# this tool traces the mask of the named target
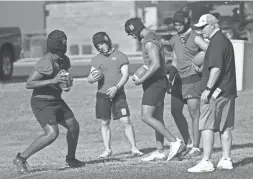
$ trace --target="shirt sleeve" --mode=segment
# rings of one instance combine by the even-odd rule
[[[99,69],[101,64],[99,59],[97,55],[96,57],[92,58],[91,62],[91,66],[95,67],[95,68]]]
[[[123,55],[120,59],[120,65],[119,63],[120,68],[124,65],[128,65],[129,64],[129,60],[127,55]]]
[[[222,44],[212,43],[209,49],[207,50],[209,50],[208,57],[208,69],[211,70],[211,68],[216,67],[220,69],[224,68],[223,67],[223,61],[224,51],[225,49]]]
[[[71,67],[71,65],[70,60],[68,56],[64,56],[64,69],[67,70]]]
[[[51,60],[47,58],[43,58],[41,59],[37,62],[35,66],[35,70],[41,74],[45,75],[46,76],[50,76],[53,72],[53,66]]]

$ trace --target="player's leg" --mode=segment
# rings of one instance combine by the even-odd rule
[[[84,165],[84,163],[76,159],[76,150],[78,142],[79,134],[80,127],[78,122],[74,116],[74,115],[72,111],[64,101],[63,100],[59,103],[61,103],[61,110],[58,112],[57,117],[57,123],[61,125],[67,129],[67,136],[66,136],[68,148],[68,153],[66,157],[66,163],[71,167],[79,167]]]
[[[179,131],[183,138],[185,144],[187,145],[191,145],[192,143],[192,141],[189,133],[187,120],[186,119],[183,113],[184,102],[183,99],[177,96],[171,95],[171,113],[173,117]]]
[[[112,109],[113,119],[115,120],[120,119],[121,123],[124,125],[125,133],[126,136],[131,145],[132,154],[137,155],[143,155],[143,153],[139,151],[139,150],[136,146],[136,142],[134,129],[129,118],[130,114],[129,108],[127,103],[125,93],[119,93],[113,98]]]
[[[156,130],[155,129],[156,141],[156,148],[157,150],[161,150],[165,149],[163,148],[164,146],[163,147],[164,143],[164,136],[161,134]],[[155,118],[159,121],[164,125],[164,120],[163,116],[164,110],[164,106],[160,106],[162,107],[157,107],[154,113]]]
[[[101,132],[105,148],[104,152],[98,157],[102,158],[106,158],[108,157],[112,154],[111,147],[111,132],[110,128],[111,110],[112,102],[108,97],[106,94],[97,93],[96,108],[96,118],[101,120]]]
[[[27,169],[25,164],[27,159],[35,153],[39,151],[52,143],[58,137],[59,133],[58,124],[57,126],[56,116],[54,115],[57,108],[55,108],[53,102],[51,105],[50,102],[44,101],[42,99],[38,99],[32,98],[31,101],[31,105],[36,118],[40,124],[44,131],[44,134],[43,134],[36,138],[30,146],[23,152],[18,154],[14,160],[14,164],[15,164],[20,172],[23,173],[27,172]]]
[[[164,137],[161,133],[156,130],[155,129],[156,145],[156,150],[154,151],[148,156],[144,158],[142,158],[142,161],[147,161],[158,160],[162,160],[166,158],[166,157],[165,153],[163,149],[164,149]],[[164,125],[163,114],[164,110],[164,106],[160,106],[162,107],[157,107],[154,113],[154,117]]]
[[[167,160],[169,160],[173,158],[177,153],[182,146],[182,141],[179,139],[173,136],[171,132],[165,127],[163,123],[156,119],[154,115],[157,108],[157,107],[161,107],[164,106],[164,101],[166,89],[164,88],[153,86],[155,87],[150,87],[145,90],[144,91],[142,103],[142,120],[147,124],[166,138],[170,143],[170,152]]]
[[[177,78],[171,93],[171,113],[173,117],[179,131],[183,138],[185,144],[191,148],[192,142],[188,128],[188,124],[186,119],[183,113],[184,101],[182,95],[182,85],[180,80],[182,79],[178,78]]]
[[[200,143],[200,139],[201,133],[199,130],[199,125],[200,107],[200,99],[198,98],[190,98],[192,99],[188,99],[187,101],[189,113],[191,117],[192,121],[192,127],[193,143],[193,147],[189,153],[187,154],[193,156],[199,155],[201,151],[199,147]]]

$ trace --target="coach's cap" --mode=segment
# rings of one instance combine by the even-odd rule
[[[211,25],[216,24],[218,23],[218,19],[216,17],[211,14],[205,14],[201,16],[198,23],[193,26],[200,27],[207,25]]]

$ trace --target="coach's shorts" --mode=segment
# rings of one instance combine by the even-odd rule
[[[226,130],[233,130],[234,128],[235,119],[234,115],[235,111],[235,98],[229,99],[221,96],[216,99],[212,98],[210,100],[208,104],[201,104],[201,111],[199,123],[199,130],[214,130],[215,132],[219,131],[223,132]]]
[[[73,113],[69,107],[65,102],[63,99],[49,99],[34,97],[32,97],[31,100],[31,107],[34,114],[36,118],[40,124],[42,128],[46,126],[47,124],[52,125],[56,125],[58,122],[66,120],[72,118],[74,118],[74,114]]]
[[[201,83],[200,78],[198,75],[194,75],[183,79],[178,78],[177,77],[172,90],[171,94],[175,97],[181,98],[181,99],[185,101],[189,99],[198,98],[200,98],[201,92]]]
[[[109,96],[103,93],[99,93],[99,91],[96,96],[96,118],[99,119],[107,120],[111,119],[111,114],[114,121],[115,120],[116,120],[126,116],[130,116],[130,113],[128,105],[126,100],[126,96],[124,92],[121,92],[115,95],[113,99],[110,99]]]
[[[161,107],[164,106],[164,100],[166,92],[167,82],[167,77],[165,76],[166,77],[161,77],[154,79],[150,80],[150,81],[143,83],[143,90],[142,105],[155,106]]]

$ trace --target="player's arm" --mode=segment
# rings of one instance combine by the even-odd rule
[[[44,75],[35,70],[34,70],[30,76],[29,77],[27,81],[26,86],[27,89],[31,89],[38,88],[50,85],[59,83],[60,82],[64,82],[66,81],[65,77],[60,77],[58,74],[55,78],[46,80],[40,80],[43,79]]]
[[[171,84],[174,79],[177,72],[177,67],[176,69],[177,65],[177,57],[175,51],[173,51],[173,57],[171,65],[169,69],[169,79],[168,79],[170,83],[171,81]]]
[[[148,52],[148,54],[151,60],[151,64],[148,69],[144,76],[141,79],[141,81],[144,81],[151,77],[161,66],[160,61],[159,51],[159,47],[153,43],[151,42],[147,42],[144,47]]]
[[[195,44],[197,44],[200,48],[201,50],[206,51],[208,47],[209,43],[210,42],[205,41],[202,37],[198,36],[196,36],[194,40]]]
[[[96,68],[92,66],[91,65],[90,73],[89,71],[89,76],[87,77],[87,81],[91,84],[93,84],[95,81],[95,79],[93,75],[92,74],[93,71],[97,69]]]
[[[122,76],[120,80],[117,84],[116,86],[118,90],[119,89],[125,85],[129,78],[129,69],[128,64],[124,64],[126,65],[122,65],[121,70],[121,72]]]

